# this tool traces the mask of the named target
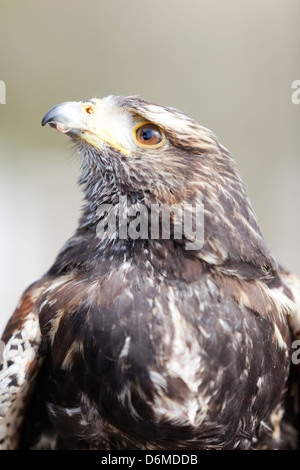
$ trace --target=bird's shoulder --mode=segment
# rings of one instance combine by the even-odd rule
[[[38,314],[38,302],[43,291],[47,288],[49,281],[45,279],[41,279],[28,287],[22,295],[18,305],[8,322],[5,328],[1,339],[3,348],[0,360],[0,449],[11,449],[17,447],[23,422],[31,395],[34,388],[42,360],[39,350],[41,339]]]

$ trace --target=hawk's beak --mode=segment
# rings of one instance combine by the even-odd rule
[[[51,126],[73,138],[76,138],[85,141],[99,150],[103,145],[104,142],[112,146],[120,152],[126,155],[130,154],[129,150],[125,149],[112,135],[111,131],[106,127],[105,120],[101,114],[99,116],[99,104],[101,100],[91,100],[76,102],[65,102],[58,105],[51,109],[44,117],[42,121],[43,126],[47,124]]]
[[[47,124],[51,126],[64,133],[69,133],[75,136],[79,134],[85,130],[86,124],[84,117],[83,110],[83,102],[65,102],[56,106],[49,111],[44,117],[42,121],[43,126]]]

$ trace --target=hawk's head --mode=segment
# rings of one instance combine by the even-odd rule
[[[212,174],[213,169],[208,166],[216,164],[217,155],[213,151],[219,146],[213,134],[179,111],[153,104],[145,100],[135,97],[108,96],[102,99],[95,99],[79,102],[66,102],[55,107],[46,114],[42,124],[47,123],[70,136],[78,145],[79,152],[83,158],[83,166],[89,173],[90,180],[96,173],[114,179],[115,186],[119,191],[135,193],[143,197],[145,193],[156,197],[159,203],[163,200],[174,202],[174,196],[177,202],[190,196],[189,187],[194,177],[194,173],[200,171],[199,156],[207,154],[205,165],[201,169]],[[214,156],[215,163],[207,161],[208,156]]]
[[[78,102],[68,102],[60,104],[48,112],[43,119],[42,125],[49,124],[72,138],[76,143],[82,159],[83,172],[80,181],[84,188],[86,201],[85,216],[82,221],[87,220],[90,228],[92,221],[97,222],[96,216],[97,208],[102,202],[116,204],[120,195],[126,195],[132,203],[138,202],[173,205],[194,204],[201,201],[204,206],[204,233],[205,241],[202,249],[196,253],[197,257],[229,274],[246,278],[271,276],[277,268],[262,236],[245,190],[243,182],[237,173],[230,153],[220,144],[214,134],[184,114],[172,108],[157,105],[138,97],[108,96],[102,99],[94,99]]]

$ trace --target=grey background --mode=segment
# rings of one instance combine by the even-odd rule
[[[0,79],[6,82],[6,104],[0,105],[0,295],[1,304],[0,331],[14,309],[23,290],[49,268],[61,246],[75,229],[79,214],[81,197],[76,181],[79,173],[79,163],[67,137],[39,125],[43,115],[53,106],[63,101],[85,99],[113,94],[137,94],[158,103],[179,108],[215,132],[221,141],[233,154],[243,177],[266,239],[274,254],[281,263],[300,274],[300,220],[299,215],[300,193],[299,177],[300,163],[300,106],[292,103],[292,82],[300,78],[300,2],[296,0],[184,0],[154,0],[150,2],[133,0],[63,0],[0,0]]]

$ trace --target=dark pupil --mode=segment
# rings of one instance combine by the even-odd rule
[[[142,136],[143,140],[148,141],[146,140],[150,140],[153,136],[154,138],[154,131],[151,129],[144,129],[143,132]]]

